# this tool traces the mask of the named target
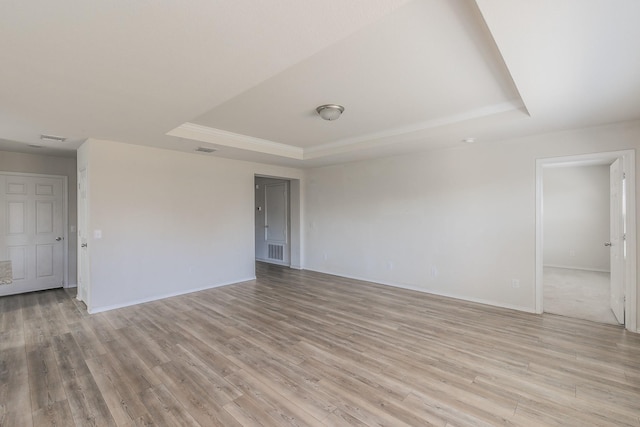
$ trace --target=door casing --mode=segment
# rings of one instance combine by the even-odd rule
[[[636,265],[637,254],[636,239],[636,215],[635,150],[624,150],[619,151],[536,159],[536,238],[535,261],[535,312],[539,314],[543,312],[543,195],[543,174],[544,168],[553,165],[557,166],[562,165],[571,166],[609,162],[610,163],[620,158],[626,178],[625,196],[626,200],[626,230],[627,254],[624,264],[625,316],[625,328],[633,332],[637,332],[637,298]]]

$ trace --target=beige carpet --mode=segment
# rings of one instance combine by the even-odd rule
[[[609,306],[610,296],[610,274],[606,273],[559,268],[544,267],[544,288],[543,293],[544,297],[543,306],[545,312],[602,323],[619,324]]]

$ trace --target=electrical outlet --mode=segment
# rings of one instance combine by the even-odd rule
[[[434,278],[438,276],[438,271],[437,267],[433,266],[431,268],[431,277]]]
[[[569,251],[569,256],[571,257],[575,257],[576,255],[576,251],[572,249],[570,250]]]
[[[518,279],[512,279],[511,284],[513,289],[514,288],[519,288],[520,286],[520,280]]]

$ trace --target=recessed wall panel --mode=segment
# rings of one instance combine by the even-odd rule
[[[27,275],[26,273],[27,259],[27,248],[24,246],[14,246],[8,248],[9,259],[11,260],[12,264],[13,280],[20,280],[26,279]]]
[[[7,183],[7,194],[22,195],[26,195],[27,193],[27,189],[26,184],[22,183],[13,183],[9,182],[11,183]]]
[[[8,223],[7,226],[8,234],[12,235],[25,233],[25,225],[26,220],[25,216],[26,210],[25,202],[7,202],[7,219]]]
[[[36,195],[53,195],[54,193],[54,189],[53,185],[45,184],[36,184]]]
[[[54,246],[50,244],[42,244],[36,246],[36,276],[39,278],[43,277],[52,276],[54,272],[53,259],[53,254]]]
[[[53,202],[47,202],[37,201],[36,204],[36,231],[38,234],[47,233],[53,233]]]

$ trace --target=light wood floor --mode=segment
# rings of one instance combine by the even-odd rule
[[[81,310],[81,304],[61,290],[0,298],[0,426],[173,425],[230,426],[333,425],[408,426],[523,425],[593,426],[597,425],[640,426],[640,337],[617,327],[548,315],[538,316],[319,274],[259,264],[259,280],[233,285],[90,316]]]

